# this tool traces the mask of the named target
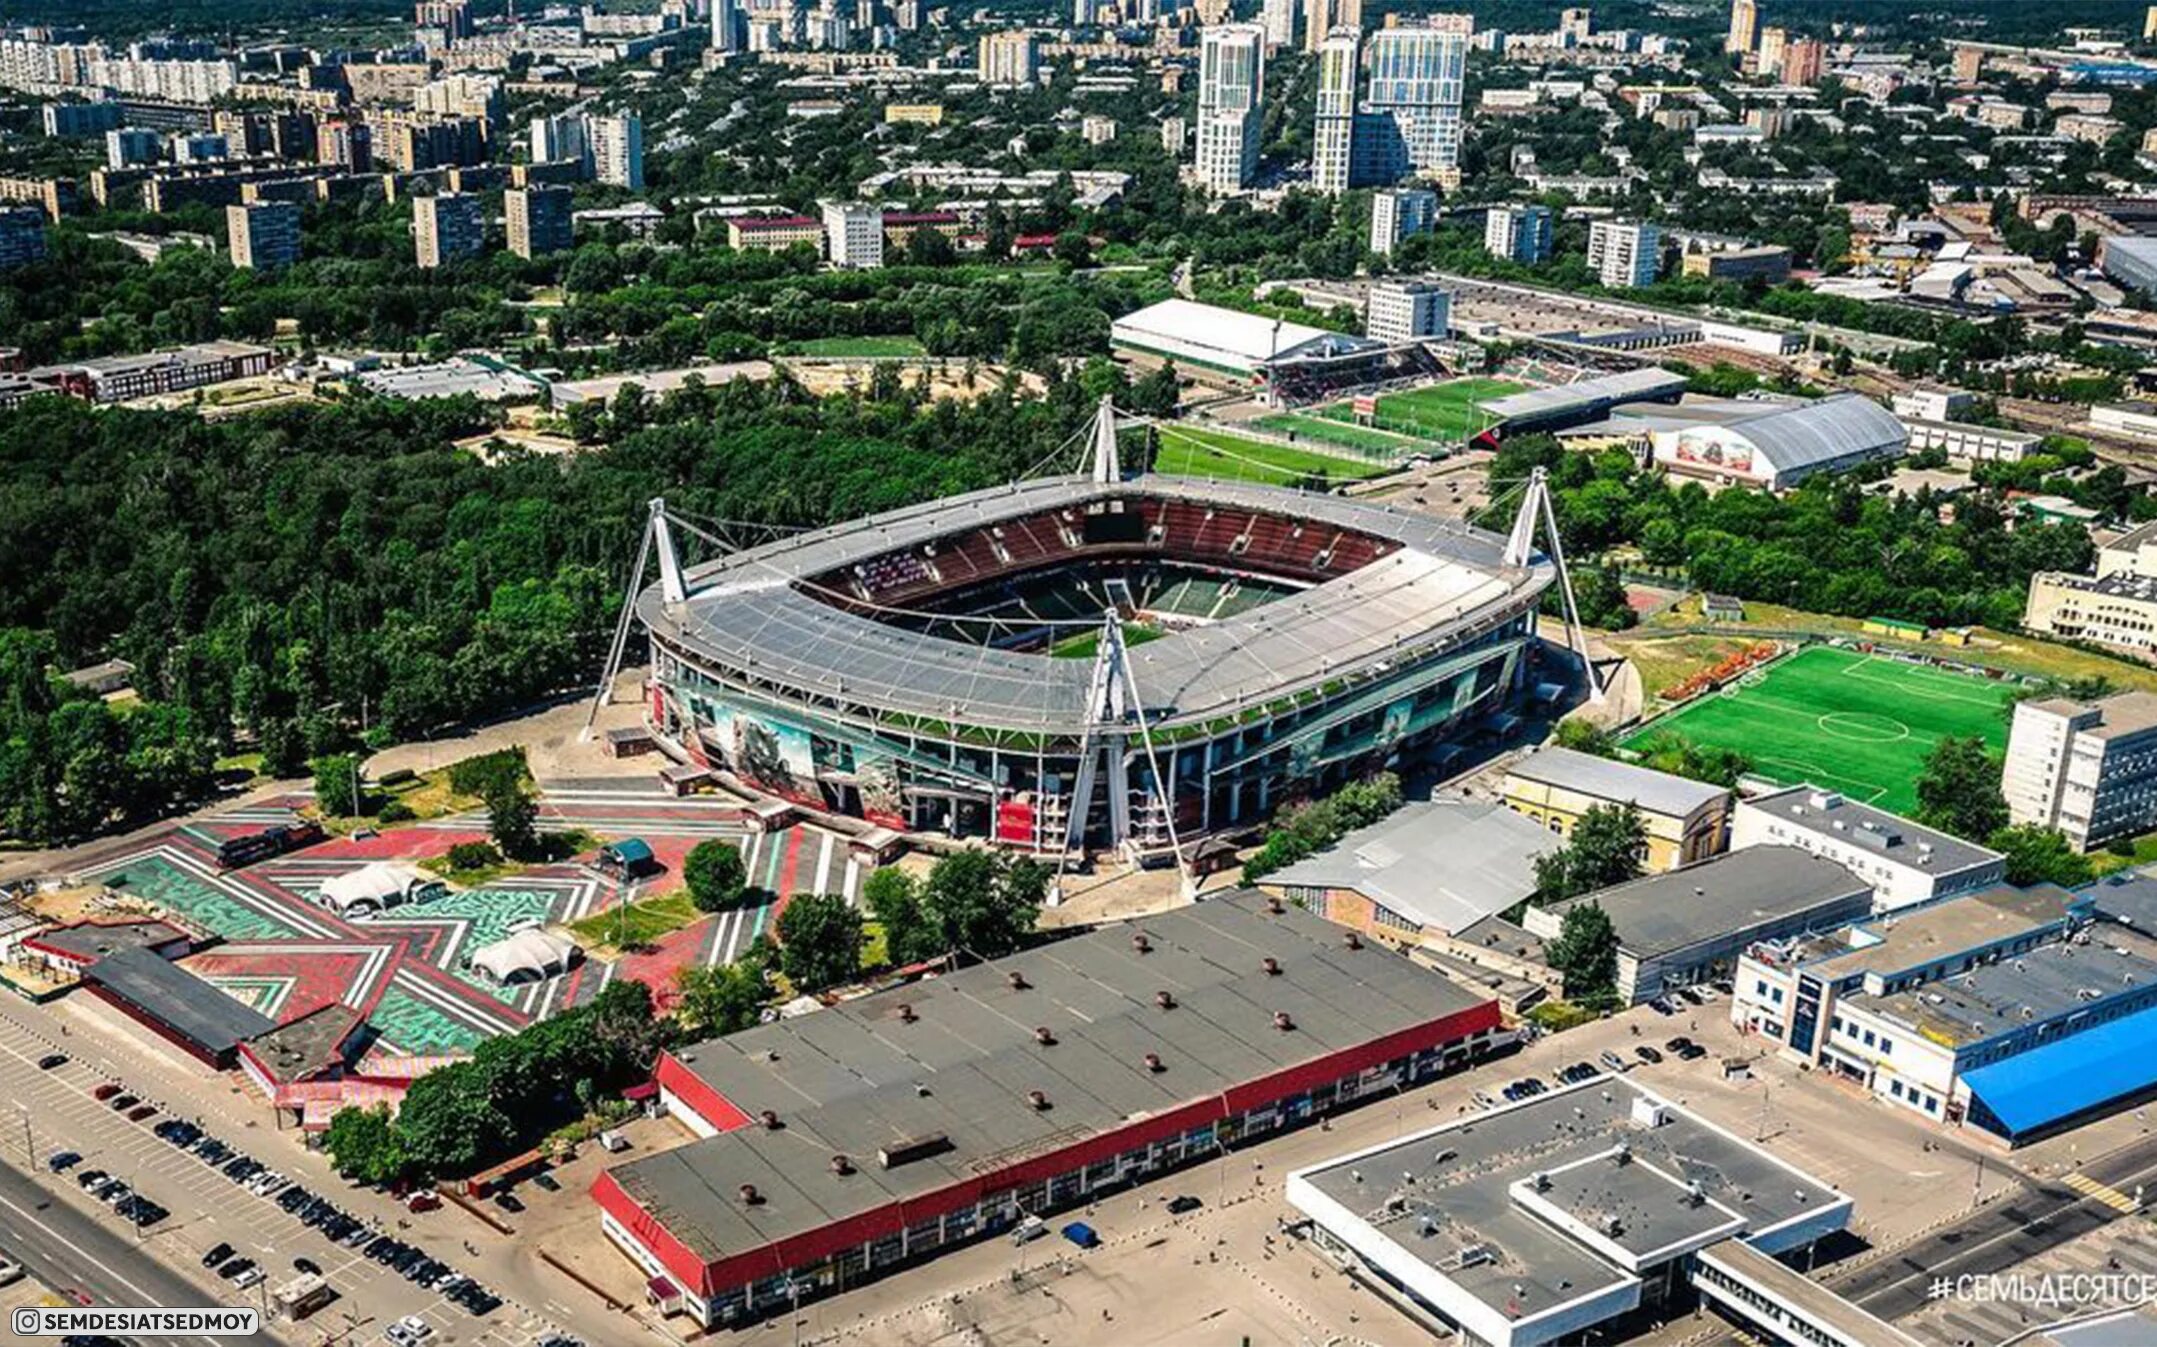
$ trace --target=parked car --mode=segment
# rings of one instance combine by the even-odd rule
[[[121,1093],[122,1087],[115,1083],[105,1081],[92,1089],[92,1097],[98,1101],[103,1102],[108,1100]]]
[[[1658,1064],[1663,1061],[1663,1055],[1651,1046],[1644,1044],[1634,1047],[1635,1055],[1643,1062],[1649,1064]]]
[[[53,1070],[66,1064],[70,1059],[65,1053],[54,1052],[41,1057],[37,1064],[41,1070]]]
[[[1606,1050],[1600,1054],[1599,1061],[1608,1069],[1613,1072],[1619,1072],[1625,1070],[1628,1064],[1616,1051]]]
[[[229,1243],[219,1242],[200,1259],[202,1266],[209,1268],[216,1268],[234,1256],[235,1250]]]
[[[154,1105],[144,1104],[130,1109],[127,1114],[129,1120],[139,1123],[155,1116],[159,1111]]]
[[[1180,1215],[1198,1209],[1203,1205],[1201,1200],[1194,1196],[1187,1194],[1182,1194],[1171,1199],[1167,1205],[1167,1209],[1171,1215]]]
[[[220,1277],[229,1281],[236,1281],[239,1277],[256,1268],[256,1263],[250,1258],[238,1257],[232,1259],[220,1266],[217,1270]]]
[[[1067,1241],[1082,1249],[1091,1249],[1099,1246],[1101,1241],[1096,1231],[1089,1225],[1083,1222],[1071,1222],[1062,1227],[1060,1232]]]
[[[123,1112],[137,1105],[140,1101],[137,1097],[131,1094],[122,1093],[107,1099],[108,1107],[117,1112]]]
[[[80,1172],[76,1179],[80,1188],[86,1191],[93,1189],[106,1180],[109,1176],[107,1172],[100,1169],[93,1169]]]
[[[1011,1238],[1013,1245],[1024,1245],[1049,1233],[1049,1226],[1037,1216],[1029,1214],[1024,1217],[1012,1232]]]
[[[49,1157],[47,1163],[49,1170],[55,1173],[60,1173],[81,1162],[82,1157],[80,1153],[69,1150],[62,1150]]]

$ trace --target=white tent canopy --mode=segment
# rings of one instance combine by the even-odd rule
[[[414,881],[425,883],[434,877],[408,862],[381,861],[330,878],[321,885],[318,894],[321,904],[343,914],[359,906],[385,907],[409,892]]]
[[[501,985],[536,981],[565,972],[582,959],[582,950],[573,940],[562,934],[536,929],[519,932],[475,951],[470,958],[470,966]]]

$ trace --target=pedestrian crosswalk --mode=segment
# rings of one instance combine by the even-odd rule
[[[2077,1172],[2067,1176],[2063,1181],[2071,1188],[2123,1214],[2134,1214],[2139,1208],[2134,1199],[2084,1174]]]

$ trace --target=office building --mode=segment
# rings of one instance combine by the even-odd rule
[[[1343,27],[1327,35],[1319,45],[1315,125],[1312,161],[1312,185],[1318,192],[1340,195],[1354,185],[1353,158],[1361,43],[1360,35],[1353,29]]]
[[[2110,841],[2157,830],[2157,694],[2134,690],[2087,702],[2061,697],[2024,701],[2015,706],[2001,783],[2012,823],[2059,829],[2077,850],[2086,851]],[[2133,572],[2115,572],[2104,579],[2132,576]]]
[[[988,34],[981,38],[977,46],[977,63],[982,83],[993,86],[1031,85],[1037,81],[1039,74],[1039,44],[1035,35],[1027,30]]]
[[[1726,53],[1743,56],[1754,51],[1758,40],[1758,13],[1757,0],[1733,0],[1728,32],[1724,49]]]
[[[507,190],[504,194],[507,243],[512,253],[528,259],[573,247],[572,214],[573,191],[565,186],[532,186]]]
[[[1629,288],[1654,284],[1659,274],[1661,236],[1659,228],[1652,223],[1599,220],[1591,224],[1586,261],[1602,285],[1608,288]]]
[[[1303,0],[1305,36],[1308,49],[1315,53],[1337,27],[1359,32],[1362,25],[1362,0]]]
[[[234,267],[271,271],[290,266],[300,258],[300,206],[289,202],[256,202],[230,205],[226,209],[229,256]]]
[[[1268,52],[1293,47],[1296,43],[1299,0],[1263,0],[1259,22],[1265,30]]]
[[[1390,279],[1374,281],[1371,286],[1366,313],[1366,336],[1391,345],[1446,338],[1449,326],[1450,294],[1435,282]]]
[[[881,267],[884,262],[884,224],[882,211],[875,204],[827,202],[821,206],[828,258],[834,266],[846,269],[870,269]]]
[[[590,118],[587,129],[588,143],[594,177],[598,182],[640,192],[644,186],[643,145],[641,120],[635,112],[625,110],[613,115]]]
[[[416,265],[430,269],[482,254],[485,247],[485,221],[480,197],[471,194],[453,193],[415,198],[413,203]]]
[[[1623,1004],[1639,1004],[1674,988],[1729,976],[1740,954],[1755,943],[1839,929],[1873,914],[1871,885],[1838,864],[1785,844],[1739,847],[1693,865],[1627,882],[1554,904],[1529,906],[1522,923],[1531,934],[1548,941],[1561,935],[1567,911],[1586,904],[1598,905],[1609,918],[1619,941],[1617,990]]]
[[[1641,821],[1646,839],[1644,869],[1655,874],[1706,859],[1725,850],[1731,800],[1729,789],[1562,747],[1547,747],[1518,759],[1508,770],[1500,788],[1505,805],[1566,839],[1590,808],[1629,807]]]
[[[1202,30],[1198,103],[1196,173],[1200,182],[1218,192],[1238,192],[1252,183],[1258,163],[1262,114],[1264,67],[1264,31],[1254,24],[1212,26]]]
[[[43,212],[34,208],[17,206],[0,210],[0,270],[9,270],[43,260],[47,251],[47,221]]]
[[[1801,785],[1739,801],[1732,817],[1730,845],[1735,848],[1765,845],[1792,846],[1835,862],[1865,880],[1874,890],[1876,911],[1885,913],[1923,905],[2004,881],[2006,859],[1997,852],[1812,785]]]
[[[1435,224],[1439,201],[1435,193],[1422,189],[1383,189],[1373,193],[1369,245],[1370,252],[1389,257],[1401,241],[1414,235],[1429,232]]]
[[[1546,261],[1552,256],[1554,233],[1553,215],[1549,207],[1537,204],[1522,206],[1493,206],[1486,215],[1485,246],[1489,254],[1527,265],[1535,265]]]

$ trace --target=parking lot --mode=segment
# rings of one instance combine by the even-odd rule
[[[304,1259],[329,1282],[337,1297],[308,1321],[308,1331],[365,1340],[383,1337],[394,1322],[408,1316],[425,1329],[417,1341],[523,1347],[549,1335],[549,1325],[511,1303],[479,1316],[440,1289],[427,1289],[304,1222],[297,1200],[289,1213],[275,1199],[288,1189],[256,1193],[227,1171],[251,1147],[273,1166],[284,1144],[264,1136],[224,1135],[235,1151],[218,1165],[157,1135],[157,1126],[176,1120],[157,1099],[74,1059],[45,1068],[56,1050],[9,1028],[0,1037],[0,1088],[14,1104],[13,1118],[0,1111],[0,1148],[44,1180],[55,1201],[75,1207],[124,1232],[131,1223],[83,1190],[80,1175],[99,1170],[165,1209],[168,1214],[133,1231],[144,1251],[207,1289],[213,1303],[252,1303],[269,1314],[272,1290],[299,1277]],[[409,1241],[410,1233],[355,1219],[350,1229],[361,1245],[378,1234]],[[63,1151],[81,1156],[60,1174],[51,1170],[51,1158]],[[207,1253],[227,1250],[217,1265],[234,1275],[223,1277],[204,1265]],[[448,1270],[461,1250],[430,1249]],[[142,1101],[124,1113],[111,1103],[130,1096]],[[137,1121],[127,1115],[146,1105],[158,1111]],[[114,1083],[124,1087],[105,1100],[97,1097]],[[235,1260],[252,1261],[259,1280]],[[326,1199],[345,1206],[339,1192]]]

